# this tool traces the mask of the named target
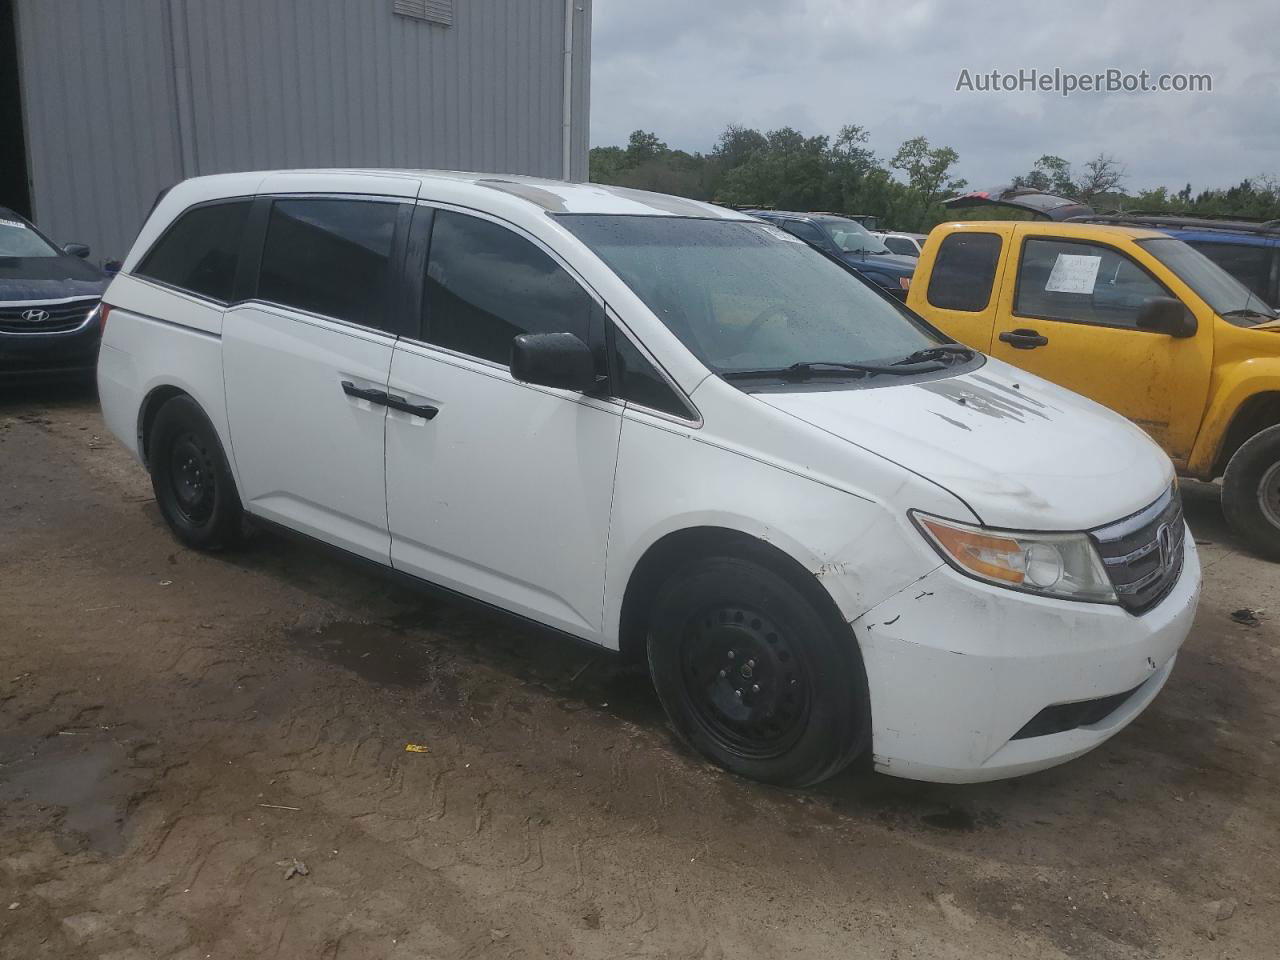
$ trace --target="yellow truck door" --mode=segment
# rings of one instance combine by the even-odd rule
[[[1202,418],[1212,366],[1213,317],[1202,304],[1177,297],[1166,283],[1167,270],[1121,234],[1115,243],[1101,236],[1083,236],[1067,228],[1019,224],[1013,229],[1012,248],[1001,287],[990,354],[1100,402],[1142,426],[1176,462],[1186,463]],[[1142,304],[1155,297],[1179,298],[1197,314],[1198,330],[1193,337],[1180,338],[1138,329],[1135,323]]]
[[[1012,231],[1012,223],[993,222],[989,224],[958,225],[938,232],[942,239],[932,238],[924,247],[907,300],[908,305],[960,342],[989,353],[1005,254]]]

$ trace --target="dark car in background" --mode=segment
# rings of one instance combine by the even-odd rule
[[[806,213],[770,210],[750,210],[745,212],[772,223],[823,252],[840,259],[866,278],[899,300],[905,300],[916,265],[916,258],[893,254],[883,241],[874,236],[860,223],[850,218],[830,213]]]
[[[1196,249],[1238,280],[1272,308],[1280,308],[1280,221],[1259,222],[1225,219],[1132,213],[1091,217],[1091,222],[1150,227],[1168,233]]]
[[[86,259],[90,251],[84,244],[56,245],[21,215],[0,206],[0,382],[16,379],[40,379],[61,376],[91,375],[95,367],[101,333],[96,309],[109,278]]]

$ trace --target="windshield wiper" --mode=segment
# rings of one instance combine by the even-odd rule
[[[1242,308],[1228,311],[1221,314],[1223,318],[1251,316],[1261,317],[1267,320],[1271,320],[1276,319],[1278,315],[1274,311],[1270,311],[1265,309],[1249,308]]]
[[[959,361],[966,361],[973,358],[977,352],[959,343],[947,343],[916,351],[894,362],[894,366],[916,364],[927,361],[949,361],[953,358]]]
[[[946,365],[936,360],[926,360],[922,362],[898,363],[887,365],[833,361],[808,361],[795,363],[785,368],[769,368],[727,371],[720,375],[726,380],[774,377],[801,380],[818,375],[846,375],[850,373],[869,376],[881,374],[903,376],[918,373],[934,372],[945,369]]]

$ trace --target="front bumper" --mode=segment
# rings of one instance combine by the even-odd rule
[[[852,623],[859,640],[870,687],[874,762],[878,770],[895,776],[943,782],[973,782],[1017,776],[1059,764],[1093,749],[1132,721],[1162,689],[1194,617],[1200,593],[1200,568],[1193,538],[1188,531],[1183,572],[1165,599],[1139,617],[1116,606],[1041,598],[979,583],[943,565]],[[1059,732],[1013,739],[1044,707],[1111,696],[1128,690],[1133,693],[1099,721]]]
[[[101,338],[100,326],[91,318],[74,330],[45,334],[7,334],[0,331],[0,381],[41,379],[92,374],[95,367]]]

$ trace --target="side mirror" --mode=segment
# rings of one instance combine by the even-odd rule
[[[113,275],[119,272],[122,267],[122,261],[117,259],[103,261],[102,270],[108,274]]]
[[[63,250],[66,254],[80,258],[87,258],[91,252],[91,248],[88,245],[80,243],[68,243],[63,246]]]
[[[1139,310],[1135,322],[1138,329],[1165,334],[1174,338],[1190,338],[1196,334],[1198,327],[1196,318],[1180,300],[1164,297],[1155,297],[1146,301]]]
[[[580,339],[572,333],[541,333],[520,335],[513,339],[509,371],[516,380],[537,385],[584,392],[594,389],[598,381],[591,349]]]

